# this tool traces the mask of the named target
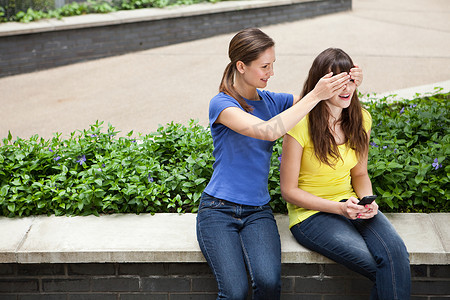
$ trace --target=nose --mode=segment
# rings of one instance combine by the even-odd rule
[[[344,91],[346,91],[346,92],[350,90],[349,85],[350,84],[346,84],[344,87]]]
[[[272,76],[274,75],[274,69],[272,64],[269,68],[269,75]]]

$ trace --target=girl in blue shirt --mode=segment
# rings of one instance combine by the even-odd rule
[[[268,178],[273,143],[301,120],[317,103],[340,93],[351,78],[358,84],[362,81],[362,71],[358,68],[353,68],[349,74],[345,72],[334,76],[330,73],[322,77],[311,92],[300,101],[300,97],[282,93],[275,93],[259,90],[265,88],[270,77],[274,75],[273,68],[275,53],[273,40],[259,29],[252,28],[240,31],[232,39],[229,46],[230,63],[226,67],[219,89],[219,94],[212,98],[209,109],[209,117],[214,146],[213,154],[215,158],[213,175],[202,196],[197,217],[197,238],[201,249],[217,281],[219,293],[217,299],[246,299],[248,292],[247,270],[251,279],[253,299],[266,299],[275,300],[280,298],[281,257],[280,240],[276,223],[269,205]]]

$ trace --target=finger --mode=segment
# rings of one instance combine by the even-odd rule
[[[322,78],[326,79],[327,78],[331,78],[333,76],[333,72],[331,72],[327,74],[322,77]]]
[[[347,84],[350,79],[350,75],[346,74],[346,75],[341,76],[333,81],[332,80],[332,85],[335,86],[339,86],[343,84]],[[341,72],[341,74],[334,76],[333,79],[342,74]]]
[[[339,93],[344,90],[346,86],[349,82],[349,79],[347,79],[345,80],[339,84],[335,85],[331,86],[333,94]]]
[[[330,82],[334,82],[338,81],[342,79],[348,78],[350,77],[348,73],[347,72],[344,72],[340,73],[336,75],[332,76]]]

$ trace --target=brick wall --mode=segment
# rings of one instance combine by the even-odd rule
[[[205,14],[201,15],[122,24],[98,27],[92,27],[68,30],[58,30],[28,34],[0,37],[0,77],[34,71],[68,64],[163,46],[212,36],[220,34],[235,32],[246,27],[258,27],[285,22],[293,21],[351,9],[351,0],[323,0],[284,5]]]
[[[0,299],[5,300],[136,300],[144,299],[161,300],[214,300],[216,296],[216,283],[206,263],[142,263],[136,264],[116,263],[94,264],[0,264]],[[371,283],[367,279],[336,264],[282,264],[282,300],[296,299],[321,300],[344,299],[368,299]],[[413,279],[412,290],[412,300],[435,300],[450,299],[450,266],[432,265],[411,265]]]

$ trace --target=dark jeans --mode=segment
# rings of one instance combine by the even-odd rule
[[[291,232],[300,244],[329,258],[368,278],[375,283],[371,293],[371,299],[405,300],[410,298],[411,281],[410,276],[409,254],[402,240],[384,214],[380,212],[372,218],[365,220],[360,219],[351,220],[339,215],[320,212],[291,228]]]
[[[248,291],[247,268],[251,278],[253,291],[253,299],[260,299],[275,300],[280,298],[281,286],[281,252],[280,239],[275,219],[269,205],[259,206],[253,206],[241,205],[215,198],[204,193],[201,200],[197,217],[197,238],[201,249],[216,279],[219,291],[217,299],[246,299]]]

